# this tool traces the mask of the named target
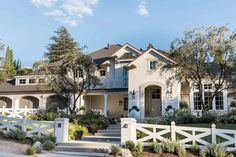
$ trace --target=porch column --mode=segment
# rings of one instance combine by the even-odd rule
[[[107,116],[108,106],[108,94],[104,94],[103,97],[104,95],[104,116]]]
[[[20,98],[19,97],[15,97],[13,100],[13,103],[12,108],[19,108]]]

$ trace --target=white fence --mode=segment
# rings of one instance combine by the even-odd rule
[[[216,129],[215,123],[214,125],[213,123],[211,128],[186,127],[180,126],[176,126],[174,121],[170,124],[172,125],[159,125],[139,123],[136,123],[136,120],[132,118],[123,118],[121,121],[121,143],[125,143],[123,142],[130,140],[136,142],[140,142],[144,145],[148,145],[151,142],[160,142],[165,139],[170,139],[173,141],[177,140],[185,145],[186,148],[191,148],[191,147],[193,143],[197,143],[199,146],[204,147],[210,144],[211,143],[218,144],[225,147],[229,151],[236,151],[236,130]]]
[[[18,118],[23,118],[23,116],[25,116],[29,114],[33,114],[38,110],[36,109],[31,109],[26,107],[24,108],[5,108],[4,105],[1,109],[0,107],[0,115],[9,117]]]
[[[10,117],[0,116],[0,131],[6,132],[10,130],[19,129],[19,128],[26,132],[26,137],[31,137],[35,135],[47,135],[51,132],[54,133],[55,136],[57,140],[57,142],[67,142],[68,136],[68,130],[69,120],[65,118],[56,118],[55,121],[49,122],[41,121],[29,120],[24,117],[22,119],[18,118],[14,118]]]

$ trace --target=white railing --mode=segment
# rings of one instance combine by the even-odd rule
[[[121,143],[123,143],[130,140],[136,142],[140,142],[144,145],[148,145],[151,142],[160,142],[166,139],[170,139],[173,141],[177,140],[185,145],[186,148],[191,148],[192,144],[197,143],[201,147],[205,147],[211,143],[218,144],[222,146],[226,147],[227,151],[236,151],[236,130],[216,129],[216,125],[212,124],[211,128],[186,127],[182,126],[176,126],[174,121],[169,125],[158,125],[152,124],[136,123],[136,120],[132,118],[121,118]]]
[[[25,107],[26,108],[5,108],[4,105],[1,109],[0,107],[0,115],[9,117],[18,118],[22,118],[23,116],[27,116],[29,114],[34,114],[37,110],[38,109],[33,109]]]
[[[67,142],[68,138],[68,131],[69,119],[65,118],[56,118],[55,121],[48,122],[44,121],[41,121],[29,120],[24,117],[22,119],[18,118],[14,118],[10,117],[0,116],[0,131],[2,131],[5,133],[11,130],[19,129],[19,127],[22,131],[26,132],[26,137],[31,137],[35,135],[48,135],[52,132],[55,136],[57,140],[57,142]]]

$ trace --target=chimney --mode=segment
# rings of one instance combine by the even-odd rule
[[[107,49],[110,49],[110,44],[108,42],[107,47]]]
[[[140,51],[143,51],[142,47],[141,49],[140,47]]]
[[[152,44],[150,43],[149,42],[147,49],[147,50],[153,48],[154,48]]]

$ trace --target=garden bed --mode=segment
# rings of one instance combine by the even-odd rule
[[[159,155],[155,153],[148,151],[144,151],[144,156],[147,157],[179,157],[179,156],[174,154],[168,153],[163,153]],[[189,151],[187,151],[187,153],[183,156],[186,157],[197,157],[199,156]]]

